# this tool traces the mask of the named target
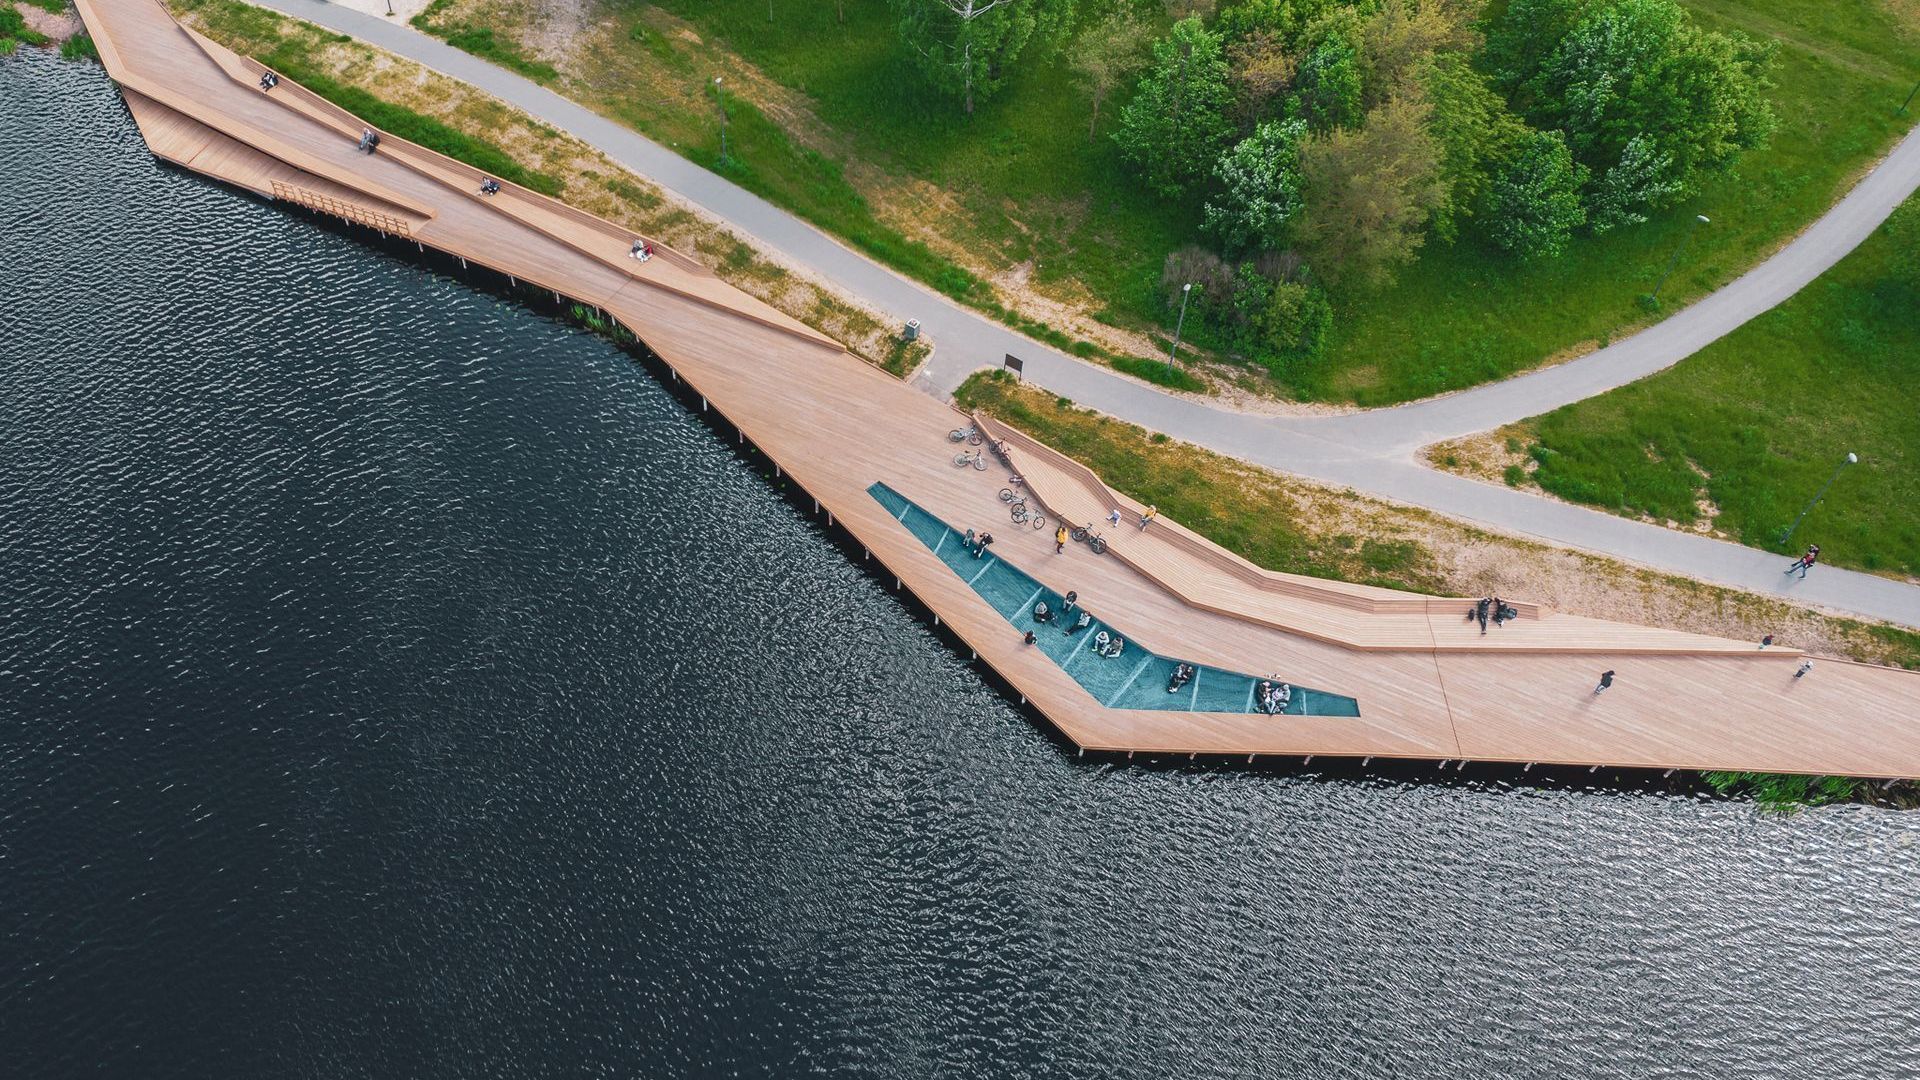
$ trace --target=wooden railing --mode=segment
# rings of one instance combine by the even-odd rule
[[[390,234],[406,237],[411,236],[411,226],[407,220],[366,206],[274,179],[270,187],[275,198],[294,203],[315,211],[328,214]]]

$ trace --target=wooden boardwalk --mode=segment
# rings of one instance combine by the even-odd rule
[[[946,433],[969,419],[849,355],[837,343],[722,282],[692,259],[664,248],[646,264],[627,257],[635,234],[509,183],[485,197],[479,171],[390,136],[372,156],[356,150],[361,122],[284,78],[271,92],[259,88],[260,67],[180,27],[155,0],[78,0],[78,7],[155,155],[255,192],[329,213],[540,286],[615,316],[809,494],[881,564],[1071,740],[1083,748],[1146,753],[1381,757],[1920,777],[1920,675],[1822,658],[1805,679],[1794,679],[1799,653],[1685,633],[1568,616],[1521,602],[1522,618],[1485,636],[1463,620],[1468,602],[1266,572],[1164,519],[1144,532],[1132,524],[1141,510],[1080,466],[1020,433],[991,424],[1050,518],[1098,522],[1117,507],[1125,519],[1102,557],[1075,543],[1057,555],[1048,531],[1011,526],[997,496],[1008,470],[954,469]],[[1154,652],[1256,676],[1269,673],[1359,701],[1359,718],[1109,709],[1038,649],[867,492],[878,481],[955,527],[994,530],[994,555],[1057,591],[1077,590],[1091,612]],[[1619,672],[1606,696],[1591,693],[1603,669]]]

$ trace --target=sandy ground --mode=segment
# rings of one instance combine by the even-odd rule
[[[385,16],[391,11],[396,19],[404,21],[427,7],[430,0],[329,0],[340,6],[367,13]]]
[[[82,30],[81,23],[76,13],[70,8],[63,13],[57,15],[27,4],[15,4],[15,9],[21,14],[26,25],[29,29],[46,36],[55,44],[62,42]]]

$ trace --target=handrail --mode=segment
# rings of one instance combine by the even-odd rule
[[[273,178],[269,184],[274,197],[295,203],[316,211],[329,214],[388,233],[411,238],[411,227],[407,220],[358,204]]]
[[[1192,557],[1227,574],[1254,589],[1328,604],[1351,610],[1383,614],[1459,615],[1475,599],[1417,596],[1373,597],[1260,568],[1167,522],[1158,537]],[[1045,457],[1049,467],[1068,475],[1108,511],[1123,508],[1108,486],[1086,465],[1064,455],[1022,431],[992,417],[977,413],[973,421],[1001,434],[1003,440],[1039,457]],[[1543,604],[1508,602],[1525,616],[1537,618],[1544,614]],[[1061,515],[1029,484],[1037,499],[1056,516]]]

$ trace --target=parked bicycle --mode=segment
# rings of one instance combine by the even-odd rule
[[[1045,524],[1044,515],[1036,509],[1029,509],[1025,495],[1017,495],[1010,489],[1002,488],[1000,494],[1001,501],[1008,504],[1011,517],[1014,523],[1028,523],[1036,530],[1043,528]]]
[[[966,428],[949,430],[948,436],[950,441],[956,443],[964,442],[976,446],[982,445],[983,437],[978,430],[976,425],[971,425]]]
[[[1076,542],[1086,543],[1094,554],[1102,554],[1106,552],[1108,546],[1102,535],[1094,531],[1092,524],[1088,522],[1086,526],[1074,528],[1070,533],[1070,538]]]
[[[961,467],[971,466],[980,471],[985,471],[989,466],[983,451],[976,450],[971,452],[965,452],[955,455],[953,462],[954,466]]]

